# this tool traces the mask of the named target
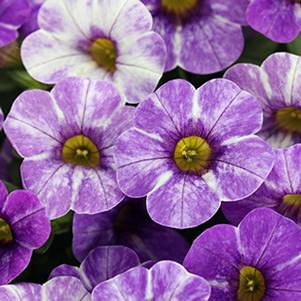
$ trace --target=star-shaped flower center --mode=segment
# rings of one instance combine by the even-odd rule
[[[4,219],[0,218],[0,247],[4,245],[6,245],[10,244],[13,240],[13,235],[11,229],[9,225]]]
[[[90,167],[95,167],[99,166],[100,162],[100,155],[99,151],[94,143],[87,137],[83,135],[77,135],[70,138],[64,143],[62,151],[62,157],[64,162],[77,165],[89,166]]]
[[[181,17],[179,18],[186,17],[198,4],[199,0],[161,0],[161,6],[164,11],[171,14],[176,16],[177,17]]]
[[[116,70],[116,65],[117,53],[116,48],[112,40],[105,38],[99,38],[94,41],[90,47],[90,53],[94,61],[102,68],[111,73],[115,72]]]
[[[196,174],[200,174],[204,172],[208,168],[209,164],[210,157],[212,153],[212,151],[208,143],[202,138],[198,136],[190,136],[181,139],[176,145],[174,152],[174,160],[177,166],[181,171],[186,172],[191,172]]]
[[[265,287],[265,281],[262,273],[257,268],[250,266],[244,266],[244,267],[240,269],[239,288],[237,292],[237,297],[239,301],[261,301],[265,293],[266,288]]]
[[[294,107],[285,107],[287,108],[282,108],[277,111],[276,116],[276,121],[279,127],[280,128],[289,132],[301,134],[301,110]]]

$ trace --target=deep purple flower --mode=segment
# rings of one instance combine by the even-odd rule
[[[298,35],[301,30],[301,4],[300,0],[253,0],[249,2],[249,4],[246,13],[247,22],[252,28],[266,36],[276,42],[287,43],[295,39]]]
[[[26,91],[17,98],[4,124],[5,131],[15,149],[24,159],[21,168],[21,174],[24,186],[38,195],[45,206],[49,217],[54,218],[64,215],[70,208],[79,213],[87,213],[91,214],[109,210],[121,202],[124,196],[117,186],[115,167],[112,151],[115,139],[121,132],[129,127],[132,119],[133,108],[124,106],[117,91],[111,83],[75,78],[69,78],[57,84],[51,92],[39,90]]]
[[[42,246],[47,240],[50,234],[51,229],[49,220],[46,216],[45,211],[38,199],[33,193],[23,190],[17,190],[9,194],[4,185],[0,181],[0,285],[9,283],[11,281],[15,278],[26,268],[30,261],[33,249],[36,249]]]
[[[31,33],[39,29],[38,20],[38,15],[41,5],[46,1],[44,0],[27,0],[30,8],[30,13],[26,21],[22,26],[20,30],[21,30],[22,35],[25,37]]]
[[[221,201],[235,201],[246,197],[253,193],[261,184],[267,176],[273,165],[274,155],[270,147],[261,139],[254,135],[261,127],[262,117],[262,112],[259,104],[255,98],[230,81],[223,79],[217,79],[208,82],[196,91],[191,84],[182,80],[171,81],[160,88],[139,105],[134,118],[134,127],[123,133],[117,140],[114,154],[118,166],[117,175],[117,180],[122,191],[130,197],[139,197],[147,195],[147,209],[152,219],[160,224],[180,228],[186,228],[198,225],[211,218],[219,208]]]
[[[150,270],[143,267],[136,267],[107,281],[100,283],[94,290],[92,294],[92,301],[121,301],[125,300],[138,301],[146,301],[150,300],[157,301],[175,300],[196,301],[208,301],[210,294],[210,287],[206,281],[202,278],[187,272],[180,264],[170,261],[161,261],[153,266]]]
[[[16,40],[18,36],[18,29],[25,21],[29,13],[29,6],[26,0],[0,0],[0,48]]]
[[[73,222],[73,251],[77,259],[81,261],[85,258],[92,249],[98,246],[115,245],[124,245],[129,247],[135,251],[139,256],[141,262],[150,260],[155,261],[166,259],[182,262],[189,248],[188,244],[182,236],[174,230],[169,228],[163,227],[153,222],[148,215],[145,206],[145,201],[139,200],[127,199],[115,208],[107,212],[94,215],[81,215],[75,214]]]
[[[251,64],[239,64],[232,67],[226,72],[225,77],[233,81],[240,86],[240,88],[247,91],[255,96],[260,102],[262,106],[264,114],[263,128],[258,134],[275,147],[286,147],[301,142],[301,64],[301,57],[287,53],[275,53],[268,57],[263,63],[261,67]]]
[[[86,290],[80,280],[74,277],[61,276],[63,277],[57,277],[50,280],[43,285],[36,284],[30,283],[22,283],[14,285],[6,285],[0,287],[0,301],[40,301],[44,300],[51,301],[91,301],[90,293]]]
[[[286,149],[278,149],[275,151],[276,155],[275,165],[267,178],[257,191],[249,197],[239,202],[227,203],[223,203],[223,211],[226,217],[234,224],[238,224],[245,215],[252,210],[259,207],[269,207],[290,218],[296,222],[301,226],[301,148],[301,144],[297,144]]]
[[[254,210],[243,219],[238,228],[231,225],[217,225],[203,232],[194,242],[184,261],[184,265],[189,271],[205,278],[213,286],[210,301],[286,301],[301,301],[301,293],[300,289],[301,281],[301,230],[295,223],[270,209],[261,208]]]
[[[141,0],[146,4],[153,16],[154,22],[154,30],[161,34],[164,39],[167,46],[168,55],[167,56],[166,71],[170,70],[176,67],[177,65],[186,70],[194,73],[205,74],[216,72],[226,68],[238,59],[243,49],[244,39],[242,34],[241,27],[238,23],[244,23],[245,10],[248,4],[248,0],[184,0],[180,1],[168,0]]]
[[[53,84],[69,76],[77,76],[110,81],[115,83],[123,100],[136,104],[149,94],[153,92],[163,72],[166,58],[166,50],[162,38],[156,33],[152,31],[152,18],[145,6],[139,0],[117,0],[103,1],[93,0],[89,1],[79,0],[72,1],[64,0],[48,0],[41,8],[39,14],[39,23],[40,29],[27,37],[22,46],[21,53],[24,65],[31,76],[41,82]]]
[[[10,165],[12,162],[14,158],[13,153],[13,149],[8,139],[5,139],[0,151],[0,180],[3,180],[10,181],[10,172],[9,174],[10,169]]]
[[[139,258],[133,250],[123,246],[107,246],[103,247],[99,247],[92,250],[82,263],[79,268],[77,267],[64,264],[59,266],[52,271],[49,277],[50,278],[61,276],[72,276],[80,279],[83,284],[88,291],[91,293],[95,286],[102,282],[114,277],[140,264]]]

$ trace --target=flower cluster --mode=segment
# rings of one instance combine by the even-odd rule
[[[0,0],[0,128],[3,132],[0,141],[0,301],[301,301],[301,58],[299,33],[301,29],[301,1],[293,0]],[[295,40],[291,45],[277,45]]]

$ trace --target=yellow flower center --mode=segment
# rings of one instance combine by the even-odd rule
[[[112,40],[105,38],[97,38],[92,44],[90,48],[90,53],[93,59],[99,66],[103,68],[107,71],[112,73],[116,71],[116,65],[117,53],[116,48]]]
[[[9,244],[13,241],[13,235],[11,229],[9,225],[4,219],[0,218],[0,247],[4,245],[8,245]]]
[[[287,108],[282,108],[277,111],[276,116],[276,121],[279,127],[282,129],[287,131],[296,133],[301,134],[301,110],[298,109],[294,107],[285,107]]]
[[[161,0],[161,6],[165,12],[169,13],[178,17],[184,17],[192,11],[197,5],[199,1],[200,0]]]
[[[245,266],[240,270],[239,287],[239,288],[237,292],[237,297],[238,301],[261,301],[264,296],[266,288],[265,287],[265,281],[263,275],[259,270],[254,267],[250,266]]]
[[[62,157],[64,162],[77,165],[82,165],[91,167],[95,167],[99,166],[100,162],[100,155],[99,151],[94,143],[87,137],[83,135],[78,135],[68,139],[64,144],[62,151]]]
[[[186,172],[191,172],[196,174],[200,174],[206,170],[209,165],[209,161],[212,151],[208,143],[202,138],[198,136],[190,136],[181,139],[177,144],[174,151],[174,160],[177,166],[181,171]]]

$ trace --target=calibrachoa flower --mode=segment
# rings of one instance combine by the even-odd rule
[[[225,77],[233,81],[243,89],[254,95],[260,102],[262,106],[264,114],[264,118],[263,127],[259,135],[268,141],[273,147],[286,147],[301,142],[301,70],[300,72],[301,57],[287,53],[275,53],[268,57],[263,63],[261,67],[251,64],[239,64],[232,67],[226,72]]]
[[[65,214],[70,208],[79,213],[96,213],[108,210],[121,202],[124,196],[117,186],[112,150],[115,139],[121,132],[129,127],[134,109],[130,107],[124,106],[116,89],[110,83],[77,78],[69,78],[57,84],[51,92],[39,90],[26,91],[17,98],[4,124],[5,131],[15,149],[24,159],[21,168],[21,174],[24,186],[38,195],[45,206],[49,217],[54,218]]]
[[[301,230],[295,223],[270,209],[261,208],[252,211],[243,219],[238,228],[231,225],[217,225],[203,232],[194,242],[184,261],[184,266],[191,272],[203,277],[211,284],[212,290],[210,301],[282,301],[286,300],[293,301],[301,300],[300,284],[301,262]]]
[[[0,285],[8,283],[19,275],[26,268],[30,261],[33,249],[36,249],[42,246],[47,240],[50,234],[51,229],[49,220],[46,216],[45,211],[38,199],[33,193],[23,190],[17,190],[9,194],[4,185],[0,181]]]
[[[116,84],[123,99],[136,104],[144,97],[153,92],[163,72],[166,58],[166,52],[164,42],[158,34],[152,31],[152,18],[145,6],[138,0],[85,1],[81,0],[48,0],[40,9],[38,21],[41,29],[33,33],[24,40],[21,53],[24,65],[32,77],[45,83],[53,84],[68,76],[79,76],[110,81]]]
[[[171,81],[163,86],[139,105],[134,118],[134,127],[123,133],[116,142],[115,157],[118,166],[117,179],[121,190],[129,196],[136,197],[147,195],[147,208],[152,219],[161,224],[179,228],[184,228],[196,226],[211,218],[219,208],[221,201],[233,201],[247,197],[257,189],[267,176],[273,165],[274,155],[270,147],[261,139],[253,134],[261,128],[262,112],[259,104],[255,98],[230,81],[223,79],[217,79],[208,82],[196,91],[191,84],[182,80]]]
[[[13,0],[15,1],[0,0],[0,48],[16,40],[18,36],[18,29],[24,22],[29,13],[29,6],[26,0]]]
[[[223,203],[223,211],[225,215],[231,222],[231,223],[238,224],[243,217],[250,211],[258,207],[269,207],[292,219],[301,226],[301,177],[300,173],[301,167],[301,144],[297,144],[286,149],[277,149],[275,164],[271,172],[265,181],[255,193],[249,197],[239,202],[227,203]]]
[[[10,180],[10,165],[12,162],[14,157],[13,156],[13,149],[8,139],[5,139],[0,151],[0,180],[6,180],[6,181]]]
[[[150,270],[143,267],[136,267],[107,281],[100,283],[94,290],[92,294],[92,301],[110,301],[114,300],[119,301],[127,300],[136,301],[146,301],[150,300],[154,301],[177,300],[196,301],[194,300],[203,301],[208,300],[210,295],[210,287],[204,279],[198,276],[188,273],[180,264],[170,261],[161,261],[153,266]]]
[[[247,22],[252,28],[266,36],[274,41],[282,43],[287,43],[295,39],[298,35],[301,30],[301,4],[300,0],[253,0],[249,2],[249,4],[246,13]]]
[[[126,247],[120,246],[106,246],[104,247],[99,247],[92,250],[82,263],[79,268],[77,267],[64,264],[54,269],[51,274],[50,278],[61,276],[72,276],[81,280],[86,289],[91,293],[96,285],[128,270],[133,267],[138,266],[140,262],[138,257],[134,251]]]
[[[50,280],[43,285],[36,284],[30,283],[22,283],[14,285],[6,285],[0,287],[0,297],[1,301],[39,301],[43,300],[52,301],[91,301],[90,293],[86,290],[80,280],[74,277],[60,276],[62,277],[57,277]]]
[[[30,13],[25,23],[23,24],[21,28],[21,32],[23,36],[26,36],[35,31],[38,29],[39,29],[38,20],[38,15],[41,5],[46,1],[44,0],[27,0],[30,8]]]
[[[225,1],[219,0],[184,0],[180,1],[176,0],[141,0],[146,4],[153,16],[154,22],[154,30],[161,34],[164,39],[167,46],[167,56],[166,71],[170,70],[174,68],[178,65],[184,69],[191,72],[201,74],[206,74],[216,72],[221,70],[232,64],[240,55],[242,51],[244,43],[241,27],[238,23],[245,23],[244,18],[248,0],[229,0]]]
[[[139,256],[142,262],[150,260],[155,261],[166,259],[182,262],[189,248],[188,244],[182,236],[174,230],[169,228],[163,227],[153,222],[148,215],[145,206],[145,201],[140,200],[126,199],[119,205],[110,211],[94,215],[83,215],[75,214],[73,221],[73,251],[77,259],[81,261],[85,258],[92,249],[98,246],[113,245],[125,245],[133,249]]]

